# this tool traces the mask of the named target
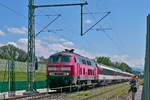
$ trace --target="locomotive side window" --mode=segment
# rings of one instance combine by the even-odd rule
[[[57,56],[51,56],[49,59],[49,60],[51,63],[55,63],[59,61],[59,57]]]
[[[85,64],[86,66],[86,60],[82,59],[82,64]]]
[[[76,57],[76,62],[80,64],[82,64],[81,58],[80,57]]]
[[[96,64],[93,60],[91,63],[91,66],[96,66]]]
[[[87,61],[87,63],[90,67],[91,66],[91,62],[89,61]]]

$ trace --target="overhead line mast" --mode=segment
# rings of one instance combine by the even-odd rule
[[[82,9],[83,5],[87,5],[89,3],[85,2],[83,3],[67,4],[63,4],[47,5],[34,5],[34,0],[28,0],[29,5],[28,6],[28,52],[27,67],[27,73],[28,87],[27,92],[30,94],[34,92],[34,80],[35,64],[36,60],[35,59],[35,36],[36,38],[35,29],[35,10],[36,8],[51,7],[56,7],[71,6],[81,6],[81,19],[83,18],[82,15]],[[82,25],[82,21],[81,24]],[[82,28],[82,26],[80,27]]]

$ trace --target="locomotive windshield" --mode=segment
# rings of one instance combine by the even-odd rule
[[[69,56],[63,55],[59,55],[55,56],[51,56],[49,59],[49,60],[51,63],[62,62],[69,62],[70,61]]]
[[[58,56],[51,56],[49,60],[51,63],[55,63],[58,62],[59,58]]]

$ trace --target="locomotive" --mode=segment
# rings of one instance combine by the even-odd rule
[[[122,71],[118,69],[108,67],[104,65],[97,64],[95,60],[94,59],[90,59],[86,57],[80,55],[76,53],[75,54],[73,49],[70,50],[66,49],[64,50],[66,51],[59,52],[54,54],[49,57],[47,67],[47,72],[48,86],[51,88],[59,87],[64,86],[82,84],[101,83],[107,82],[118,81],[123,81],[127,80],[131,78],[132,74],[125,72]]]

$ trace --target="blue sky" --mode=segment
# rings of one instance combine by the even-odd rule
[[[53,30],[60,29],[63,31],[56,31],[56,33],[52,32],[42,32],[36,39],[36,52],[38,56],[42,56],[42,55],[46,57],[51,54],[62,50],[66,48],[75,48],[77,52],[85,56],[91,57],[100,56],[98,55],[110,56],[112,60],[117,61],[123,61],[127,63],[133,67],[143,66],[144,61],[145,49],[146,22],[146,17],[150,11],[150,0],[87,0],[88,6],[84,6],[84,12],[100,12],[97,14],[85,14],[83,24],[84,22],[84,32],[92,25],[96,23],[101,17],[106,14],[103,12],[111,11],[111,14],[108,16],[90,31],[82,37],[80,35],[80,7],[70,7],[48,8],[40,8],[36,9],[36,15],[41,15],[43,16],[36,16],[36,32],[40,31],[41,28],[47,24],[57,16],[50,16],[48,17],[43,15],[51,14],[61,14],[61,17],[57,19],[54,23],[47,28],[47,30]],[[2,45],[10,43],[16,45],[16,46],[25,50],[27,49],[27,42],[28,8],[27,9],[28,1],[26,0],[0,0],[0,10],[1,14],[0,21],[0,44]],[[84,0],[36,0],[36,4],[48,4],[69,3],[77,3]],[[96,31],[96,28],[110,28],[113,30],[100,31]],[[12,9],[8,9],[8,7]]]

